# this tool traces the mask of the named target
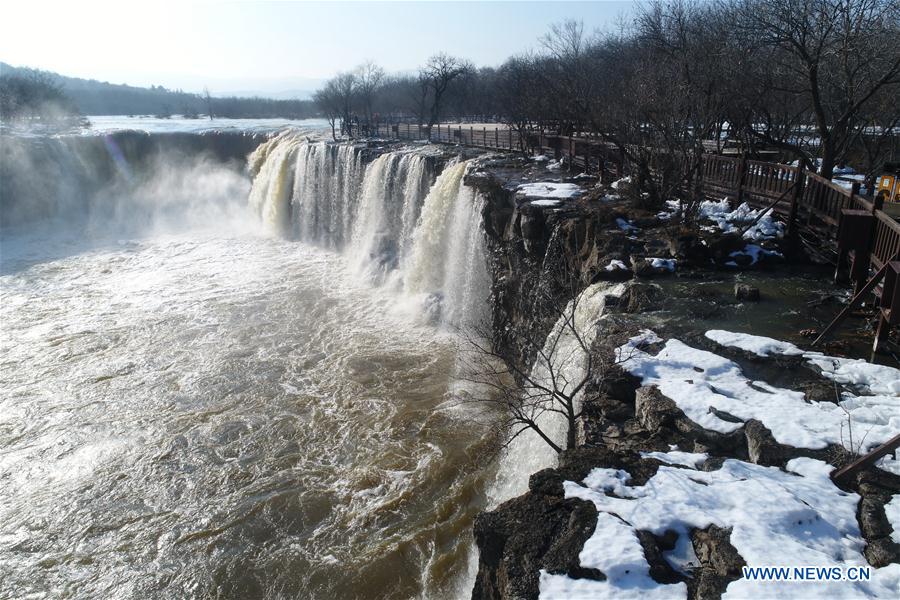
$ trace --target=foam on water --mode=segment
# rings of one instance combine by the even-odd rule
[[[484,269],[477,200],[460,187],[461,163],[437,176],[452,183],[431,188],[436,175],[429,152],[388,152],[365,167],[355,146],[320,143],[288,133],[261,147],[248,163],[254,186],[217,185],[217,170],[194,173],[201,187],[167,169],[154,174],[154,189],[115,182],[118,211],[103,211],[94,197],[80,199],[96,207],[87,227],[47,222],[3,234],[0,258],[0,481],[0,595],[139,597],[156,596],[457,597],[471,546],[471,522],[483,503],[489,433],[450,408],[456,348],[454,336],[396,310],[404,299],[428,294],[449,298],[451,316],[472,297],[471,270]],[[423,213],[448,206],[444,251],[431,254],[443,278],[406,293],[407,264],[421,264],[415,244]],[[143,205],[154,218],[125,226],[119,218]],[[396,254],[385,263],[386,246]]]

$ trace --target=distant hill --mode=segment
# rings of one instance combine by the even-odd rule
[[[173,114],[197,115],[208,113],[207,100],[202,95],[156,86],[145,88],[66,76],[50,72],[45,73],[59,83],[63,90],[83,115],[158,115],[165,116]],[[228,97],[212,97],[211,102],[214,115],[222,117],[243,118],[281,117],[286,118],[309,118],[317,115],[317,110],[311,100],[295,100],[232,96]],[[35,70],[0,62],[0,76],[11,75],[26,75]]]

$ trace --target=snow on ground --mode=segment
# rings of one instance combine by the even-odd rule
[[[676,214],[681,210],[681,205],[680,201],[676,200],[667,200],[666,203],[666,209],[656,214],[657,218],[661,220],[669,220]]]
[[[622,260],[612,259],[609,264],[605,266],[605,271],[624,270],[628,270],[628,268]]]
[[[616,219],[616,223],[619,229],[627,233],[631,233],[640,231],[640,229],[627,220],[620,217]]]
[[[859,193],[864,194],[869,194],[868,190],[865,185],[866,175],[854,173],[842,174],[833,178],[831,182],[848,190],[852,189],[854,183],[860,183],[860,189]]]
[[[667,340],[658,354],[653,355],[641,349],[643,343],[661,341],[653,332],[645,331],[617,349],[618,360],[623,361],[622,367],[642,380],[642,385],[656,385],[662,394],[673,400],[688,418],[704,428],[722,433],[736,431],[742,424],[722,419],[709,409],[713,408],[745,421],[752,418],[760,421],[768,428],[779,443],[801,448],[820,449],[830,444],[843,444],[849,441],[848,424],[852,425],[855,441],[865,440],[865,447],[852,450],[864,450],[890,439],[900,428],[900,414],[897,410],[897,394],[900,390],[900,370],[870,364],[868,369],[855,361],[840,359],[837,368],[822,374],[836,381],[864,385],[871,395],[843,394],[840,403],[822,402],[806,403],[803,392],[779,388],[762,381],[752,381],[744,376],[738,364],[714,353],[694,348],[676,339]],[[833,359],[819,356],[812,362],[817,365]],[[776,341],[751,340],[755,347]],[[877,373],[883,380],[878,382],[870,380]],[[725,338],[715,331],[710,339]]]
[[[844,165],[846,166],[835,166],[833,169],[833,175],[846,175],[855,174],[856,172],[854,168]],[[821,158],[815,158],[814,161],[816,172],[820,174],[823,161]],[[800,160],[796,160],[790,163],[790,166],[795,167],[800,166]]]
[[[700,204],[700,217],[714,222],[716,227],[725,233],[737,232],[750,223],[760,215],[760,211],[752,209],[747,203],[743,203],[735,209],[731,211],[730,202],[727,198],[720,201],[705,201]],[[757,241],[784,237],[784,224],[774,219],[771,213],[767,213],[756,223],[743,234],[744,239]]]
[[[868,566],[862,552],[865,543],[858,528],[856,509],[860,496],[837,489],[828,477],[832,466],[810,458],[796,458],[787,463],[787,472],[728,458],[719,470],[704,472],[688,468],[663,466],[644,486],[627,486],[627,473],[619,470],[595,468],[582,484],[569,481],[564,483],[566,497],[592,501],[599,512],[597,526],[578,557],[583,567],[600,569],[609,578],[604,582],[540,573],[540,598],[686,598],[684,584],[662,585],[649,578],[649,568],[636,536],[636,530],[648,530],[660,536],[670,529],[679,533],[678,546],[690,546],[689,530],[714,525],[731,529],[730,541],[749,566]],[[872,570],[871,582],[764,582],[742,578],[730,583],[722,598],[822,598],[895,597],[900,578],[900,564]]]
[[[630,176],[629,177],[625,177],[613,182],[610,186],[612,189],[617,190],[630,184],[632,180]]]
[[[705,461],[709,456],[705,453],[691,453],[674,450],[666,453],[660,452],[640,452],[642,458],[652,458],[668,464],[681,465],[696,468]]]
[[[542,570],[540,574],[540,599],[545,600],[566,600],[596,598],[604,598],[620,600],[669,600],[675,598],[686,598],[687,591],[686,584],[660,585],[649,576],[649,567],[634,529],[628,524],[616,516],[607,512],[599,512],[595,534],[586,541],[579,558],[582,566],[600,569],[607,577],[607,581],[597,581],[586,579],[573,579],[563,575],[553,575]]]
[[[864,388],[871,394],[892,396],[900,403],[900,370],[884,365],[873,364],[861,359],[851,359],[826,356],[820,352],[802,350],[793,344],[762,336],[717,330],[709,330],[704,336],[721,345],[733,347],[765,357],[775,354],[788,355],[801,355],[812,364],[822,370],[822,375],[839,383],[847,384]]]
[[[803,351],[793,344],[771,338],[721,330],[711,330],[706,332],[705,336],[723,346],[735,347],[762,357],[769,356],[773,354],[792,355],[802,355]]]
[[[898,475],[900,475],[900,454],[897,459],[889,455],[882,458],[876,465],[879,468],[885,471]]]
[[[669,270],[667,271],[674,272],[676,267],[676,259],[668,259],[655,257],[651,257],[646,259],[650,264],[653,268]]]
[[[529,203],[534,206],[549,207],[557,207],[561,205],[561,203],[559,200],[547,199],[540,200],[536,200]]]
[[[542,182],[535,182],[517,186],[517,192],[528,198],[546,198],[565,199],[576,198],[585,192],[580,186],[570,183]]]
[[[768,250],[754,244],[747,244],[742,251],[734,251],[729,254],[730,257],[735,258],[742,256],[749,256],[751,260],[750,265],[754,265],[764,256],[776,256],[780,257],[784,256],[780,252],[772,250]],[[725,265],[732,266],[738,266],[737,262],[733,261],[728,261]]]
[[[900,543],[900,493],[892,497],[891,501],[884,505],[887,518],[893,529],[891,535],[891,539],[896,543]]]

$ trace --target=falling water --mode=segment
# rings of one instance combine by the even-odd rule
[[[437,180],[425,200],[421,217],[412,239],[412,250],[404,274],[405,291],[409,294],[422,296],[436,302],[441,311],[441,321],[455,325],[476,324],[485,314],[489,277],[486,269],[484,243],[481,227],[481,201],[472,189],[464,185],[463,179],[467,163],[458,163],[447,168]],[[433,310],[436,305],[433,301],[429,306]]]
[[[434,179],[434,149],[407,149],[383,153],[363,168],[362,149],[353,145],[312,142],[298,135],[282,135],[261,146],[250,160],[251,170],[257,170],[249,202],[271,231],[282,234],[291,233],[296,239],[343,251],[361,277],[374,285],[388,284],[416,304],[428,319],[456,326],[484,317],[489,286],[481,221],[482,199],[462,182],[468,162],[453,161]]]
[[[487,286],[474,285],[474,276],[484,271],[478,199],[460,184],[465,165],[453,164],[434,180],[443,162],[429,148],[388,151],[367,164],[369,151],[356,145],[317,143],[291,132],[268,141],[247,161],[252,185],[238,165],[208,164],[173,156],[126,186],[114,178],[87,189],[65,176],[72,213],[94,205],[97,222],[92,236],[67,224],[3,235],[0,271],[0,463],[0,597],[152,597],[455,598],[468,592],[460,582],[471,547],[471,523],[484,502],[491,432],[453,406],[457,344],[453,333],[396,310],[408,298],[438,298],[448,319],[463,319],[485,303]],[[407,290],[406,272],[441,274]],[[435,232],[441,247],[427,245],[422,222]],[[8,213],[16,212],[34,196],[26,193]],[[123,228],[118,213],[140,223]],[[447,215],[438,225],[431,213]]]
[[[426,158],[420,154],[408,152],[391,152],[380,156],[367,167],[353,236],[351,253],[358,268],[368,273],[373,281],[383,282],[389,273],[401,266],[405,258],[404,253],[409,247],[424,195],[431,178],[428,172]]]
[[[550,366],[557,374],[557,379],[568,382],[563,386],[566,391],[583,379],[587,365],[587,357],[578,338],[589,348],[597,335],[597,322],[603,315],[607,297],[620,295],[624,288],[620,285],[614,286],[601,282],[588,287],[574,300],[569,302],[562,314],[546,338],[541,355],[550,356],[549,360],[536,359],[531,372],[533,379],[551,386],[550,380]],[[495,505],[526,492],[529,476],[533,473],[556,464],[556,452],[533,431],[529,430],[514,439],[504,451],[496,479],[489,492],[491,502]],[[554,412],[544,412],[537,419],[538,427],[561,447],[565,447],[567,422],[564,416]]]

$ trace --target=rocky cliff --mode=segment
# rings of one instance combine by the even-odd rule
[[[542,576],[564,575],[572,580],[606,581],[608,573],[583,565],[579,557],[599,523],[594,503],[567,495],[564,482],[583,482],[595,468],[627,472],[629,488],[645,485],[667,461],[647,453],[688,452],[707,457],[696,469],[705,472],[717,472],[728,459],[783,469],[793,458],[806,457],[832,465],[846,464],[852,455],[842,444],[831,443],[818,450],[779,443],[763,422],[718,411],[714,416],[735,426],[728,434],[703,427],[687,416],[671,398],[618,365],[596,374],[586,394],[578,448],[561,453],[558,467],[532,474],[527,493],[477,517],[474,534],[479,553],[479,567],[472,597],[478,599],[538,598]],[[596,194],[552,209],[524,200],[487,168],[470,173],[465,183],[478,188],[486,200],[483,218],[489,242],[493,286],[495,342],[523,364],[531,364],[534,346],[520,344],[522,338],[544,338],[556,318],[549,305],[573,296],[590,283],[603,279],[651,278],[668,274],[668,270],[651,265],[650,257],[677,259],[681,277],[702,279],[718,266],[752,266],[749,262],[730,264],[746,247],[741,236],[693,232],[661,222],[655,215],[629,209],[623,202],[598,202]],[[689,598],[719,598],[730,583],[741,578],[746,561],[731,542],[731,527],[711,525],[682,532],[694,561],[681,568],[666,556],[686,544],[675,530],[636,530],[650,578],[660,585],[683,585]],[[859,493],[858,526],[865,543],[865,558],[874,568],[900,562],[900,546],[893,541],[884,506],[900,489],[900,476],[872,467],[842,485],[846,493]],[[797,356],[763,356],[721,347],[697,334],[690,342],[733,361],[753,377],[782,384],[804,395],[807,403],[834,403],[846,390]],[[651,282],[633,284],[621,298],[608,330],[593,344],[594,364],[615,364],[617,346],[646,324],[643,313],[672,298]],[[659,352],[659,344],[651,341],[641,351]],[[607,268],[618,260],[625,268]]]

